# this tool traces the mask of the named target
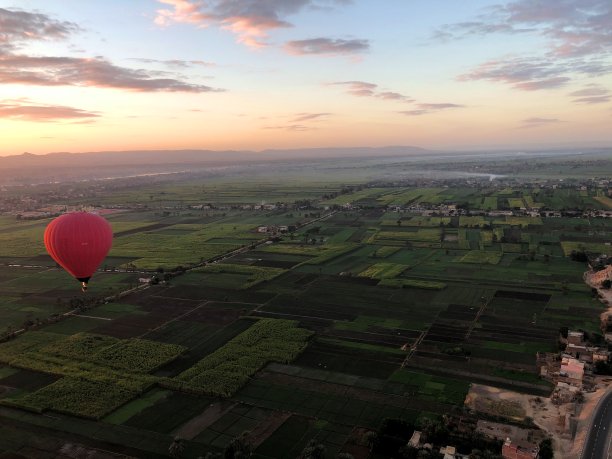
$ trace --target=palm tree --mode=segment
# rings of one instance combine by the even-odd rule
[[[175,437],[173,441],[169,447],[168,451],[171,458],[180,458],[182,455],[184,451],[185,446],[182,439],[178,437]]]
[[[364,436],[364,439],[370,450],[370,453],[373,449],[375,444],[378,438],[378,436],[376,432],[372,431],[368,431]]]
[[[311,439],[306,447],[302,452],[300,456],[301,459],[323,459],[325,456],[325,445],[318,443],[315,439]]]
[[[248,440],[248,432],[244,432],[239,436],[234,438],[230,443],[224,450],[224,459],[243,459],[250,458],[253,452],[253,448],[252,444]]]

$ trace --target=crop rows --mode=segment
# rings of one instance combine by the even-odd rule
[[[312,332],[296,327],[296,322],[288,320],[264,319],[259,321],[215,352],[209,355],[192,367],[181,374],[171,382],[165,381],[163,385],[180,390],[191,392],[229,397],[247,382],[252,375],[269,362],[287,363],[293,360],[304,350],[306,343]]]
[[[194,271],[208,273],[218,273],[241,274],[248,275],[246,283],[240,286],[240,289],[248,289],[262,282],[269,281],[275,278],[285,272],[285,270],[280,268],[266,267],[232,264],[215,264],[199,268]]]

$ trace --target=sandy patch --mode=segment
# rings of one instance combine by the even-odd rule
[[[555,457],[571,459],[572,442],[571,435],[571,430],[567,427],[566,418],[574,413],[575,405],[571,404],[556,406],[547,398],[533,396],[488,386],[473,384],[466,398],[466,405],[473,410],[505,417],[509,419],[520,421],[531,418],[536,426],[548,433],[554,439]]]

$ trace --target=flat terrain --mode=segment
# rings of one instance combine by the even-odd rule
[[[125,194],[108,194],[97,201],[109,206],[140,200],[153,203],[150,208],[115,211],[107,215],[115,233],[114,248],[91,284],[90,298],[107,299],[48,324],[47,319],[74,309],[79,287],[45,255],[40,239],[48,220],[20,221],[9,215],[0,216],[0,321],[3,329],[32,328],[20,336],[0,345],[0,417],[7,434],[0,435],[0,450],[25,456],[53,457],[69,442],[90,448],[143,457],[165,457],[175,435],[185,439],[185,458],[220,452],[236,437],[246,431],[258,458],[297,457],[312,438],[324,445],[330,458],[343,451],[355,451],[366,432],[378,429],[385,418],[401,418],[417,424],[447,413],[461,413],[471,384],[477,383],[537,396],[547,396],[552,388],[536,374],[535,352],[554,351],[561,326],[598,332],[602,306],[581,279],[587,264],[571,260],[572,251],[612,254],[612,220],[604,218],[478,215],[427,215],[422,209],[445,204],[485,211],[536,206],[556,211],[572,208],[606,210],[600,190],[554,189],[484,182],[484,186],[369,186],[346,190],[336,183],[253,187],[234,183],[218,189],[174,186],[173,190],[133,190]],[[139,284],[138,278],[156,276],[162,281],[118,298],[117,294]],[[275,238],[257,230],[261,226],[296,228]],[[255,209],[263,194],[286,205]],[[25,432],[37,433],[38,443],[33,446]]]

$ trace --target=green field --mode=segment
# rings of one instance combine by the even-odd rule
[[[275,184],[254,176],[241,180],[212,176],[209,182],[185,181],[133,187],[100,194],[95,203],[127,207],[107,215],[115,233],[113,251],[93,278],[88,295],[82,295],[76,282],[46,256],[40,238],[48,220],[20,221],[12,215],[0,216],[0,321],[6,341],[0,344],[0,420],[14,429],[0,440],[0,453],[13,453],[24,440],[13,433],[36,428],[62,445],[69,440],[135,457],[165,457],[175,437],[185,438],[185,457],[206,457],[206,453],[220,453],[245,431],[256,458],[298,457],[311,440],[324,444],[329,458],[348,451],[367,458],[371,450],[358,436],[379,429],[387,417],[412,423],[464,416],[464,426],[475,425],[479,415],[463,408],[471,382],[543,397],[549,396],[552,387],[536,372],[536,352],[555,352],[560,327],[600,334],[599,316],[604,308],[582,279],[587,263],[575,260],[583,255],[611,254],[612,220],[596,217],[493,216],[487,212],[523,206],[557,211],[606,210],[609,198],[597,185],[580,191],[574,182],[559,188],[512,179],[412,186],[363,171],[328,181],[333,174],[304,178],[295,170]],[[292,232],[258,233],[258,226],[292,226]],[[142,277],[156,280],[132,291]],[[278,204],[278,208],[256,209],[262,202]],[[586,165],[577,172],[593,173]]]

